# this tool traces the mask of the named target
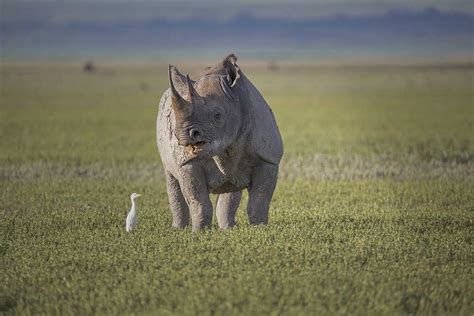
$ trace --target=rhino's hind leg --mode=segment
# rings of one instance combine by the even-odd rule
[[[235,220],[236,212],[239,206],[241,199],[242,195],[242,191],[238,191],[236,192],[232,192],[219,194],[217,200],[216,213],[218,224],[221,229],[225,229],[233,227],[236,223]]]
[[[181,190],[178,180],[173,177],[170,173],[166,172],[167,189],[169,200],[173,218],[172,226],[176,228],[182,228],[186,227],[189,223],[189,209],[183,196]]]
[[[247,208],[247,212],[250,224],[266,224],[268,221],[268,214],[270,202],[276,185],[278,172],[278,166],[268,163],[262,163],[261,165],[257,166],[252,177],[251,183],[248,190],[249,194],[249,199]]]

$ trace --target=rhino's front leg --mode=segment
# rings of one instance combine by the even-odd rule
[[[186,227],[189,223],[189,210],[185,200],[182,194],[180,186],[178,180],[173,177],[169,172],[165,172],[166,174],[167,189],[169,201],[172,213],[173,219],[172,226],[176,228],[182,228]]]
[[[209,193],[207,186],[206,178],[203,170],[199,164],[188,163],[180,169],[181,178],[180,181],[181,190],[189,208],[191,216],[193,231],[199,230],[211,226],[212,220],[212,204],[210,200]]]
[[[249,194],[249,199],[247,209],[248,216],[250,224],[266,224],[268,221],[268,214],[270,202],[276,185],[278,172],[278,166],[276,165],[264,162],[257,166],[252,176],[251,182],[248,190]]]
[[[242,195],[242,191],[238,191],[236,192],[232,192],[219,194],[218,197],[216,210],[217,220],[220,228],[225,229],[233,227],[236,223],[235,220],[236,212],[240,203]]]

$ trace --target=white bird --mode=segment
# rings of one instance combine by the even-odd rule
[[[127,216],[125,226],[126,231],[129,232],[133,230],[136,226],[138,222],[136,207],[135,200],[136,198],[141,196],[141,194],[133,193],[131,195],[131,200],[132,204],[131,209]]]

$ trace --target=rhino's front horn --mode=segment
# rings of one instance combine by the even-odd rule
[[[182,117],[186,117],[191,115],[192,109],[192,97],[190,93],[189,86],[190,84],[192,88],[192,85],[188,77],[185,79],[183,75],[179,73],[179,72],[175,66],[169,65],[169,78],[171,91],[172,101],[172,105],[174,112],[175,110],[175,115]],[[183,78],[187,81],[186,83],[188,92],[188,96],[187,100],[179,93],[175,86],[175,82],[177,82],[178,86],[182,89],[185,84]]]

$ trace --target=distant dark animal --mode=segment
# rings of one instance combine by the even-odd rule
[[[84,72],[89,73],[94,73],[98,70],[97,69],[95,65],[92,61],[88,61],[84,64],[83,68]]]
[[[242,190],[248,188],[249,198],[247,209],[250,224],[267,224],[269,207],[276,184],[279,165],[283,152],[282,140],[272,111],[260,93],[236,64],[237,58],[232,54],[213,67],[207,69],[194,81],[180,73],[175,66],[169,66],[170,88],[163,95],[160,102],[157,123],[157,142],[166,177],[169,200],[173,216],[173,227],[182,228],[187,226],[191,216],[193,231],[210,226],[213,212],[209,193],[218,193],[216,212],[219,227],[225,229],[235,225],[235,217],[242,195]]]

